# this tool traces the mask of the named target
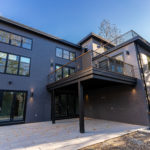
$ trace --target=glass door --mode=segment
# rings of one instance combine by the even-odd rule
[[[0,122],[10,122],[22,120],[22,122],[25,118],[24,119],[25,106],[27,93],[25,92],[8,91],[0,91]]]
[[[11,120],[12,106],[14,96],[13,92],[1,92],[0,95],[1,95],[0,98],[0,122],[6,121],[10,121]]]

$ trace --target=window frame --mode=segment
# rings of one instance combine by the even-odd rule
[[[2,31],[10,34],[9,38],[9,42],[8,43],[0,41],[0,43],[1,43],[13,46],[20,48],[26,49],[27,50],[32,51],[33,45],[33,39],[25,36],[23,35],[22,35],[8,31],[5,30],[0,28],[0,31]],[[22,37],[21,38],[21,42],[20,46],[12,45],[11,42],[11,34],[18,36]],[[24,37],[25,38],[31,40],[31,49],[26,48],[22,47],[22,43]]]
[[[64,71],[64,67],[61,66],[63,66],[62,64],[55,64],[55,69],[56,71],[56,66],[59,66],[63,68],[62,69],[61,74],[61,79],[62,79],[66,78],[66,76],[65,78],[63,73]],[[70,75],[70,69],[74,69],[75,72],[74,72],[75,74],[76,70],[76,68],[74,67],[69,66],[65,66],[65,67],[69,69],[68,73],[69,73],[68,77],[73,74],[73,73],[71,74]],[[59,81],[60,79],[58,80],[56,80],[56,73],[55,76],[55,81]]]
[[[57,47],[55,49],[55,56],[58,58],[63,58],[63,48]],[[62,57],[57,56],[57,48],[62,50]]]
[[[12,53],[11,53],[0,51],[0,52],[5,53],[7,54],[5,67],[4,72],[0,72],[0,74],[4,74],[17,76],[28,77],[30,77],[31,70],[31,57],[19,55]],[[11,55],[15,55],[19,57],[19,62],[18,60],[19,64],[18,62],[18,67],[17,70],[18,68],[17,74],[13,74],[5,72],[7,71],[8,59],[9,53]],[[30,60],[29,71],[29,75],[19,75],[19,72],[20,68],[19,70],[20,66],[20,58],[22,57],[29,58]]]

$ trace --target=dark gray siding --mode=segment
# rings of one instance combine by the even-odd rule
[[[124,55],[124,62],[134,65],[135,75],[137,79],[137,83],[135,87],[122,85],[116,87],[115,85],[110,87],[105,88],[101,88],[94,90],[86,91],[85,94],[88,94],[89,100],[85,102],[85,115],[89,117],[91,117],[103,119],[123,122],[130,123],[145,125],[149,125],[148,112],[148,108],[146,98],[146,93],[144,89],[144,86],[143,81],[141,78],[138,61],[137,58],[136,49],[134,43],[132,43],[115,51],[109,54],[109,56],[113,56],[118,54],[119,53],[123,53]],[[130,53],[130,55],[126,55],[126,54],[127,49]]]
[[[76,52],[77,56],[80,54],[80,51],[71,47],[60,44],[40,36],[31,33],[26,31],[24,31],[8,25],[0,23],[0,28],[13,33],[28,37],[32,39],[33,39],[33,46],[32,51],[21,48],[13,46],[6,44],[0,43],[0,51],[28,57],[32,58],[31,59],[31,62],[30,77],[17,76],[15,75],[0,74],[0,90],[21,90],[28,91],[27,105],[26,114],[26,122],[46,121],[51,119],[51,109],[50,102],[51,104],[50,95],[46,90],[46,86],[48,83],[48,75],[50,72],[50,60],[53,59],[54,63],[54,68],[56,63],[59,64],[64,64],[68,62],[68,60],[65,60],[60,58],[56,58],[55,55],[55,51],[56,47],[60,47],[68,50]],[[30,94],[32,88],[34,91],[34,96],[33,100],[31,99],[30,98]],[[10,81],[12,81],[12,85],[7,84]]]

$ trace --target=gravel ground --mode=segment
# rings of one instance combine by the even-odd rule
[[[97,144],[93,145],[80,149],[81,150],[150,150],[150,131],[135,131],[137,132],[133,132],[122,136],[105,141]]]

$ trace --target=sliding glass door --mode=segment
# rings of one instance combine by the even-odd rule
[[[6,122],[23,121],[25,118],[25,113],[24,115],[25,110],[26,98],[27,94],[26,92],[10,91],[0,91],[0,123],[2,122]]]

